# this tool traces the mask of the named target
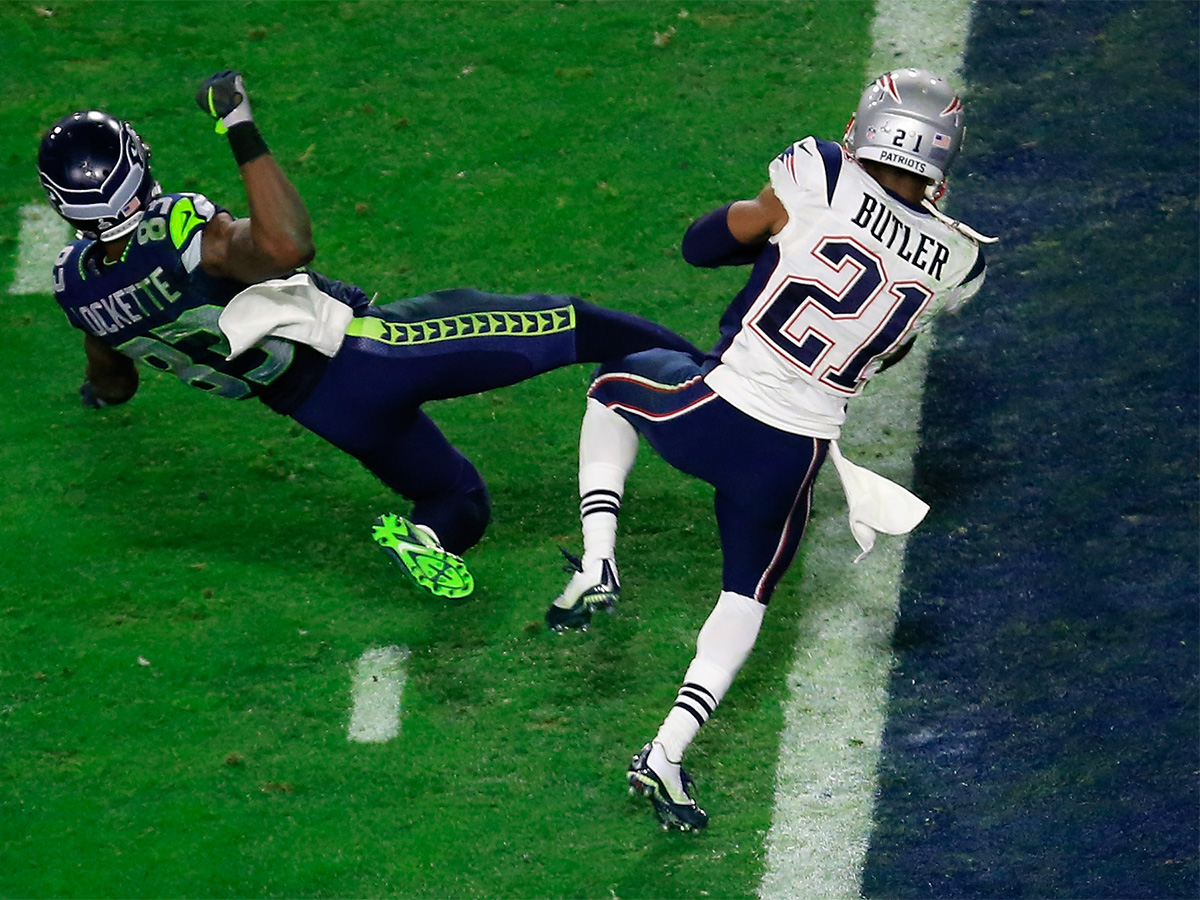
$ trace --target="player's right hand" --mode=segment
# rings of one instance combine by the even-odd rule
[[[217,119],[216,129],[217,133],[225,133],[229,127],[239,123],[252,120],[250,105],[241,74],[231,69],[214,74],[205,80],[196,96],[196,101],[201,110]]]

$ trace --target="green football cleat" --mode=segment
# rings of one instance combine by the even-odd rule
[[[403,517],[393,514],[384,514],[376,519],[373,528],[373,539],[418,585],[438,597],[459,598],[468,596],[474,589],[474,579],[461,558],[443,549],[433,537]]]

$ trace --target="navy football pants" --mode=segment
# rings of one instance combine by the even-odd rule
[[[420,407],[426,401],[463,396],[503,387],[575,362],[599,362],[657,346],[698,354],[695,347],[672,331],[640,317],[594,306],[566,295],[501,295],[456,288],[370,309],[368,316],[353,320],[341,350],[331,360],[322,379],[291,418],[359,460],[389,488],[414,502],[410,518],[433,529],[450,552],[461,553],[481,539],[490,516],[490,503],[484,481],[472,463],[450,443]]]
[[[600,367],[588,395],[623,416],[669,464],[714,486],[716,516],[723,550],[723,589],[754,598],[766,605],[777,583],[791,563],[808,522],[815,479],[829,447],[826,440],[781,431],[746,415],[715,394],[703,381],[703,369],[690,354],[654,349]]]

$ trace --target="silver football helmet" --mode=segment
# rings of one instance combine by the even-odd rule
[[[843,142],[856,159],[877,161],[917,174],[935,185],[944,180],[947,170],[959,151],[965,133],[962,101],[947,81],[926,70],[907,68],[884,73],[866,88],[846,130]]]

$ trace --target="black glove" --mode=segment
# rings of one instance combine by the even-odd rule
[[[251,109],[241,74],[232,70],[215,73],[206,79],[196,96],[196,101],[201,110],[217,119],[216,132],[222,134],[235,124],[252,121]]]
[[[87,408],[98,409],[110,405],[96,394],[90,381],[85,380],[79,389],[82,405]]]

